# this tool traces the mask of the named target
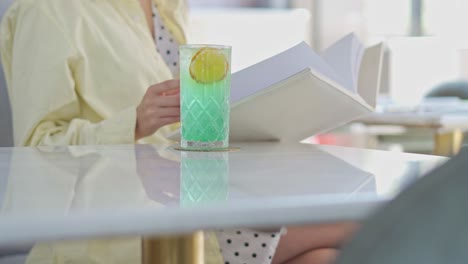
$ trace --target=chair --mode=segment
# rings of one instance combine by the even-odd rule
[[[6,84],[1,63],[0,64],[0,147],[6,147],[13,146],[12,120],[10,104],[6,88]],[[29,245],[24,247],[10,248],[0,248],[0,264],[15,264],[24,263],[26,258],[26,254],[30,249]],[[8,175],[0,175],[0,206],[5,194],[4,193],[6,189]],[[0,3],[0,21],[1,21],[5,12],[13,0],[2,0]]]
[[[435,87],[431,90],[425,95],[426,98],[439,97],[456,97],[462,100],[468,100],[468,80],[458,80],[452,81],[442,83]],[[463,134],[463,145],[468,145],[468,132],[465,131]]]
[[[468,99],[468,81],[460,80],[459,81],[455,81],[447,82],[441,84],[435,87],[430,91],[426,95],[426,97],[458,97],[459,99],[466,100]]]
[[[468,179],[468,149],[464,148],[461,152],[446,163],[413,184],[404,191],[400,195],[363,224],[362,229],[344,247],[342,253],[337,262],[339,264],[364,264],[377,263],[381,264],[398,263],[422,263],[426,264],[445,263],[468,263],[468,251],[466,247],[468,243],[468,213],[466,209]]]
[[[12,120],[10,104],[6,88],[6,84],[1,63],[0,64],[0,147],[6,147],[13,146]],[[12,0],[2,0],[0,3],[0,22],[10,3],[11,5]]]

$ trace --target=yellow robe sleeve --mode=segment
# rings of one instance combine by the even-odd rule
[[[136,121],[136,107],[127,108],[105,120],[94,122],[80,118],[82,113],[82,101],[76,90],[74,75],[74,69],[80,61],[78,49],[74,47],[62,28],[60,23],[46,10],[31,5],[28,7],[24,5],[20,8],[14,4],[4,19],[0,31],[0,51],[7,81],[13,116],[15,145],[68,145],[101,144],[115,144],[134,143],[134,133]]]

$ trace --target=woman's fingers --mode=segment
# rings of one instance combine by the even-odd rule
[[[159,106],[160,107],[176,107],[180,106],[180,99],[179,95],[172,95],[170,96],[158,96],[154,99],[155,101],[155,105]]]
[[[180,94],[180,88],[176,88],[171,90],[170,90],[163,93],[164,96],[176,95]]]
[[[135,140],[150,135],[162,126],[180,121],[180,80],[169,80],[149,87],[137,109],[137,120],[135,130]]]
[[[162,118],[165,117],[179,117],[180,115],[180,108],[178,107],[165,107],[163,108],[159,108],[155,111],[157,111],[157,115]]]
[[[160,95],[164,93],[168,93],[175,92],[172,90],[176,90],[180,88],[180,81],[176,79],[174,80],[170,80],[160,83],[153,85],[148,89],[152,91],[151,92],[157,95]]]
[[[161,124],[161,126],[162,126],[175,123],[180,121],[180,117],[163,117],[159,120]]]

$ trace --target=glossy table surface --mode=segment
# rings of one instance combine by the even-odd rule
[[[241,150],[232,152],[183,152],[175,150],[173,146],[141,145],[52,147],[30,148],[0,148],[0,246],[58,239],[71,239],[129,235],[141,235],[152,236],[189,233],[196,230],[237,227],[264,227],[345,220],[356,220],[364,218],[378,206],[392,198],[406,185],[446,160],[442,157],[340,147],[302,144],[256,143],[236,144]]]

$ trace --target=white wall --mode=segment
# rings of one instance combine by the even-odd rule
[[[190,43],[218,44],[229,45],[233,46],[232,55],[232,68],[234,72],[267,58],[277,53],[287,49],[300,42],[308,39],[309,35],[310,17],[309,12],[303,9],[261,9],[257,8],[221,9],[193,9],[191,13],[191,32]]]
[[[391,77],[390,82],[390,93],[393,99],[401,103],[410,104],[416,103],[430,90],[440,83],[457,79],[460,77],[460,58],[458,49],[443,39],[432,37],[404,37],[400,38],[393,38],[388,41],[388,45],[391,53],[391,60],[390,71]]]
[[[337,40],[351,32],[355,32],[362,41],[366,41],[366,26],[363,12],[364,8],[363,0],[321,0],[320,3],[318,13],[320,20],[320,48],[325,49]]]
[[[463,49],[459,50],[460,58],[460,66],[461,70],[460,73],[460,77],[464,79],[468,79],[468,47],[467,49]]]

